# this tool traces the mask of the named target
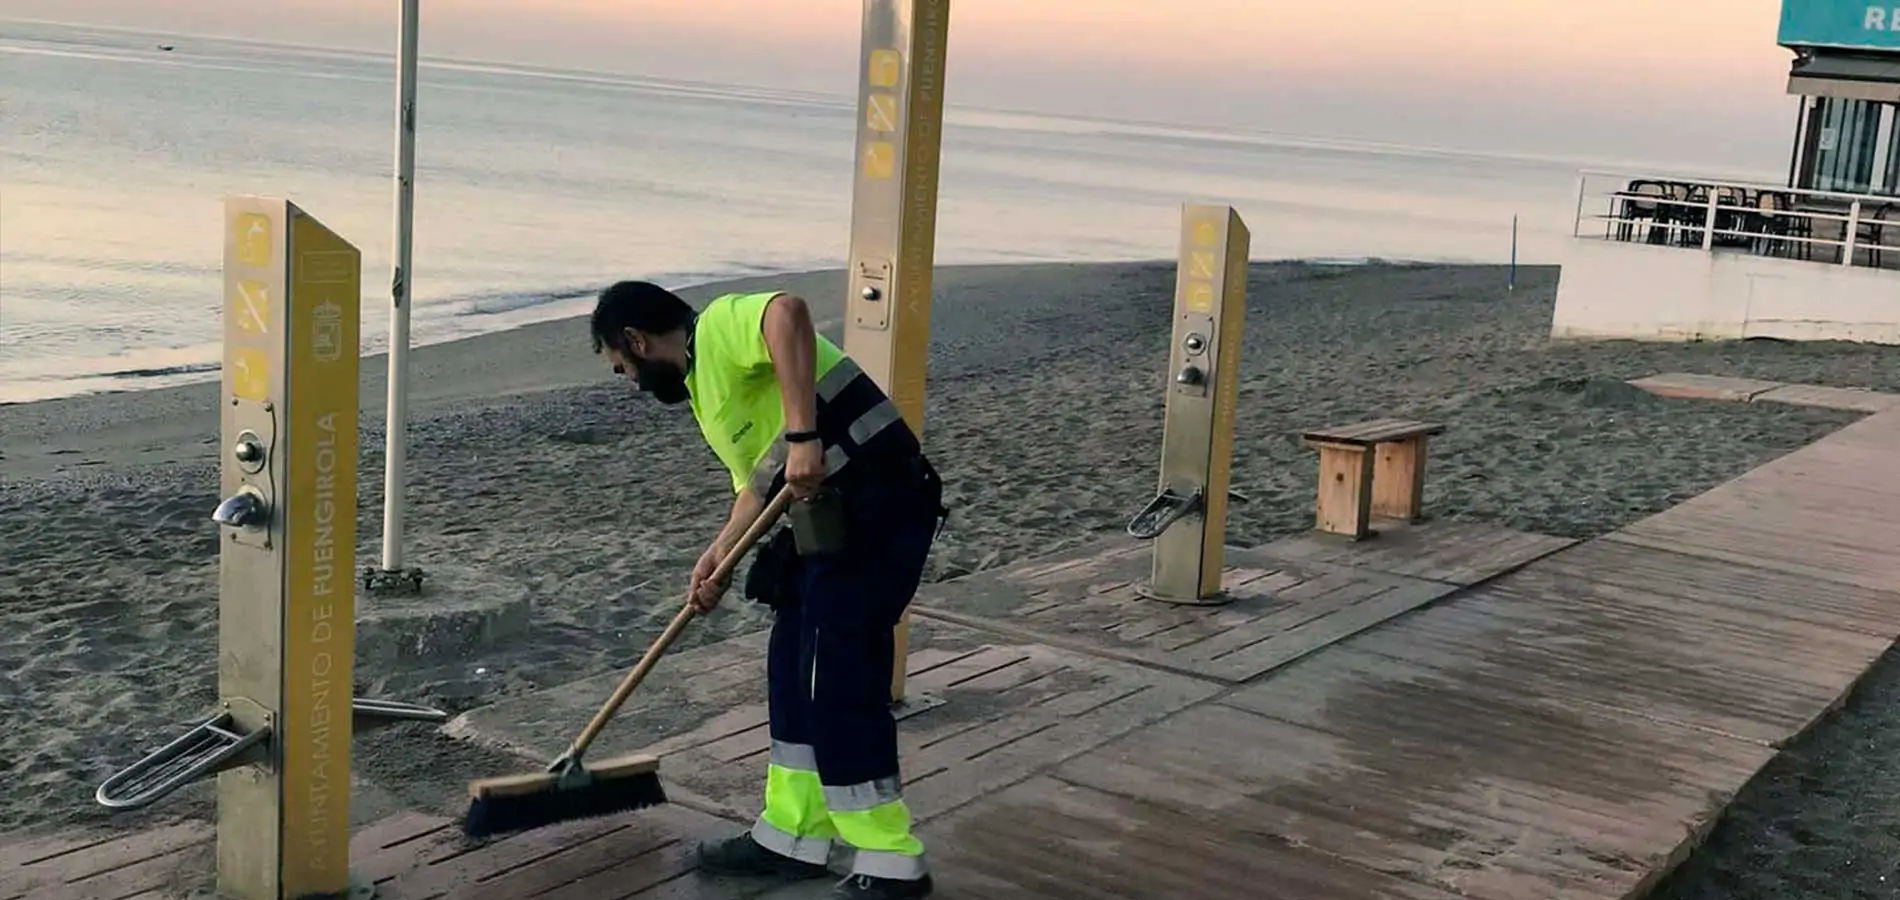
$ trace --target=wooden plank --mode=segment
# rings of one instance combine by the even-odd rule
[[[608,858],[606,845],[595,847],[593,854],[577,855],[566,864],[609,862],[606,866],[586,871],[576,871],[573,877],[564,879],[532,894],[517,892],[516,885],[505,879],[455,896],[454,900],[596,900],[606,897],[632,899],[670,881],[692,876],[696,862],[697,842],[673,838],[658,843],[620,850],[616,859]],[[545,884],[545,879],[534,879],[535,884]]]
[[[753,633],[680,653],[679,666],[671,657],[646,681],[591,748],[590,756],[601,759],[636,753],[664,756],[723,740],[721,755],[737,761],[767,745],[765,635]],[[451,735],[533,759],[553,759],[561,753],[576,730],[592,716],[624,673],[614,672],[509,699],[462,713],[444,729]],[[932,691],[973,667],[982,668],[989,650],[979,634],[960,630],[955,642],[932,637],[942,626],[914,622],[908,667],[909,681],[918,691]],[[662,776],[672,777],[672,763],[662,758]]]
[[[452,856],[472,844],[463,834],[459,823],[445,817],[409,811],[404,811],[368,825],[352,836],[350,847],[352,875],[380,886],[403,873],[423,867],[431,860]]]
[[[923,647],[915,650],[907,654],[907,681],[917,678],[942,666],[956,661],[981,651],[981,648],[963,648]]]
[[[1090,667],[1075,668],[1065,663],[1063,658],[1042,648],[1035,648],[1043,652],[1026,656],[1021,664],[998,668],[957,685],[957,694],[962,703],[954,715],[921,718],[899,733],[905,759],[913,759],[916,752],[986,722],[1008,717],[1013,712],[1042,703],[1072,691],[1091,688],[1112,677]]]
[[[29,885],[29,891],[21,896],[34,900],[110,900],[153,891],[173,891],[184,885],[199,882],[215,865],[215,845],[211,839],[166,850],[146,858],[127,861],[108,867],[95,868],[86,874],[63,878],[51,877]]]
[[[1662,647],[1672,663],[1724,670],[1731,676],[1760,675],[1791,684],[1830,685],[1837,679],[1826,673],[1856,671],[1859,657],[1885,647],[1886,639],[1850,629],[1817,626],[1792,617],[1754,614],[1717,604],[1671,596],[1674,591],[1622,585],[1609,581],[1589,582],[1528,570],[1480,589],[1483,603],[1519,604],[1500,614],[1539,618],[1534,632],[1540,639],[1555,637],[1560,628],[1601,643],[1606,653],[1647,652]],[[1566,645],[1579,645],[1582,639],[1571,639]]]
[[[1775,753],[1772,747],[1596,705],[1580,704],[1509,667],[1472,667],[1466,659],[1437,663],[1408,662],[1340,645],[1220,701],[1327,737],[1305,739],[1308,750],[1282,749],[1268,739],[1271,727],[1256,728],[1252,738],[1264,765],[1238,766],[1207,738],[1197,746],[1204,763],[1133,739],[1065,765],[1061,777],[1084,777],[1112,749],[1119,764],[1158,768],[1152,781],[1191,795],[1218,777],[1258,781],[1251,793],[1286,812],[1254,811],[1295,830],[1288,840],[1338,840],[1321,847],[1370,864],[1392,857],[1432,863],[1432,855],[1406,843],[1447,852],[1430,872],[1472,896],[1566,896],[1623,897],[1672,861],[1687,839],[1711,826],[1725,804]],[[1213,726],[1184,714],[1183,737],[1215,734]],[[1526,891],[1525,878],[1550,882],[1544,889]],[[1334,818],[1332,823],[1311,824],[1315,816]]]
[[[959,708],[944,716],[923,716],[899,731],[900,754],[907,784],[946,773],[958,759],[937,760],[925,756],[935,747],[989,726],[1019,717],[1024,711],[1075,692],[1096,689],[1113,680],[1113,676],[1089,667],[1074,668],[1053,655],[1044,655],[1025,664],[999,669],[964,684]]]
[[[1737,402],[1747,402],[1756,396],[1783,385],[1778,382],[1741,378],[1684,373],[1667,373],[1631,380],[1628,383],[1656,396],[1673,399],[1692,399]]]
[[[1472,586],[1494,579],[1573,545],[1575,539],[1489,528],[1477,531],[1468,542],[1448,544],[1441,542],[1439,550],[1430,556],[1418,559],[1410,565],[1394,565],[1390,572],[1463,586]]]
[[[769,753],[771,742],[769,722],[769,710],[762,704],[753,708],[757,724],[693,748],[698,753],[720,763],[733,763]]]
[[[1900,528],[1900,466],[1893,465],[1893,447],[1900,446],[1900,412],[1887,412],[1865,418],[1808,447],[1775,460],[1713,490],[1618,531],[1607,539],[1682,552],[1866,588],[1891,589],[1900,584],[1900,555],[1893,552],[1892,532]]]
[[[1340,860],[1311,849],[1290,846],[1266,835],[1211,826],[1205,818],[1041,776],[981,802],[930,829],[926,838],[944,885],[960,889],[956,896],[1093,900],[1104,897],[1192,897],[1198,900],[1257,900],[1264,896],[1321,900],[1380,897],[1408,900],[1450,900],[1454,895]]]
[[[1309,573],[1280,572],[1269,578],[1252,579],[1242,590],[1249,591],[1246,596],[1230,594],[1231,599],[1253,601],[1203,606],[1169,604],[1146,599],[1132,586],[1078,598],[1051,609],[1027,613],[1020,610],[1004,612],[1008,617],[1030,627],[1061,633],[1109,632],[1127,642],[1140,643],[1147,637],[1181,625],[1217,619],[1237,626],[1288,606],[1287,591],[1312,577]],[[1251,586],[1267,581],[1283,586],[1277,592],[1252,591]],[[993,594],[1005,608],[1010,598],[1007,594]]]
[[[944,771],[993,753],[1011,743],[1061,724],[1064,719],[1097,712],[1110,705],[1137,695],[1151,685],[1123,679],[1095,678],[1085,689],[1055,690],[1016,709],[968,723],[951,722],[935,734],[919,735],[917,742],[906,748],[907,765],[920,772]]]
[[[1849,535],[1839,532],[1834,516],[1790,514],[1788,528],[1752,526],[1750,513],[1738,506],[1725,510],[1706,507],[1668,519],[1649,519],[1602,538],[1637,546],[1702,556],[1735,564],[1765,568],[1808,578],[1820,584],[1839,583],[1861,588],[1886,589],[1900,583],[1900,558],[1877,535],[1883,526],[1876,523]]]
[[[566,823],[511,836],[490,843],[471,846],[460,852],[431,859],[378,886],[379,900],[437,900],[448,897],[462,897],[483,891],[489,882],[500,880],[518,881],[553,875],[557,884],[576,875],[575,867],[586,855],[573,852],[610,846],[622,860],[678,839],[657,833],[650,825],[639,825],[623,815],[601,820]]]
[[[75,829],[47,834],[29,835],[8,835],[6,844],[0,846],[0,875],[31,865],[37,865],[90,848],[102,848],[112,843],[126,840],[132,836],[123,832],[92,829]]]
[[[722,709],[732,706],[735,698],[761,692],[765,677],[765,636],[750,634],[693,649],[667,658],[641,686],[629,706],[600,737],[589,753],[596,758],[618,757],[654,740],[654,733],[681,727],[676,716],[635,716],[633,710]],[[454,718],[444,729],[447,734],[533,759],[553,759],[563,751],[575,732],[590,719],[624,676],[624,671],[613,671],[467,711]]]
[[[1000,669],[1020,664],[1032,656],[1033,650],[1015,645],[989,645],[980,652],[969,655],[949,664],[934,669],[916,682],[921,687],[931,690],[947,690]]]
[[[91,830],[43,837],[7,848],[7,856],[0,868],[0,900],[46,897],[126,896],[169,884],[194,865],[203,867],[215,842],[215,832],[211,824],[190,819],[142,832],[116,835]]]
[[[737,833],[743,825],[670,805],[607,818],[560,824],[469,847],[462,852],[428,860],[379,883],[378,900],[527,900],[531,898],[584,896],[621,898],[641,895],[645,889],[689,873],[693,867],[692,849],[705,838]]]
[[[1348,536],[1356,539],[1366,537],[1370,530],[1371,488],[1375,461],[1370,451],[1363,448],[1322,445],[1319,450],[1318,494],[1315,509],[1315,528],[1322,532]]]
[[[1763,627],[1791,627],[1798,624],[1831,630],[1852,631],[1884,640],[1900,634],[1900,590],[1872,590],[1838,582],[1817,586],[1813,580],[1779,571],[1615,540],[1596,540],[1544,560],[1515,577],[1513,584],[1538,584],[1547,588],[1576,587],[1580,597],[1607,598],[1607,589],[1639,590],[1648,595],[1695,606],[1699,615],[1746,615],[1763,621]]]
[[[0,849],[0,871],[23,867],[57,874],[62,878],[73,878],[215,839],[215,826],[203,821],[187,820],[132,833],[89,829],[42,836],[13,843]]]
[[[1415,613],[1401,630],[1363,632],[1352,639],[1351,647],[1407,662],[1492,673],[1521,680],[1566,703],[1613,709],[1768,744],[1783,739],[1832,702],[1834,691],[1803,676],[1799,651],[1688,616],[1567,600],[1549,593],[1511,593],[1507,580],[1477,588],[1450,603]]]
[[[998,579],[1024,586],[1038,587],[1061,583],[1086,582],[1096,577],[1097,573],[1114,570],[1119,564],[1148,552],[1148,545],[1120,536],[1106,541],[1081,545],[1050,558],[1044,558],[1021,564],[1001,573],[993,573]]]
[[[1357,647],[1339,646],[1283,671],[1278,677],[1224,696],[1218,703],[1340,738],[1337,750],[1356,764],[1400,779],[1421,778],[1419,788],[1444,777],[1472,778],[1486,787],[1515,786],[1533,794],[1578,798],[1565,808],[1639,810],[1665,793],[1701,802],[1710,790],[1732,789],[1773,756],[1773,747],[1601,704],[1575,703],[1569,690],[1524,677],[1516,670],[1468,665],[1469,660],[1427,661],[1400,659]]]
[[[1327,548],[1323,539],[1313,539],[1290,555],[1323,559],[1275,559],[1271,554],[1285,543],[1229,553],[1235,565],[1225,573],[1224,584],[1231,602],[1215,606],[1177,606],[1144,599],[1127,581],[1146,570],[1139,559],[1128,559],[1114,567],[1071,571],[1074,582],[1049,582],[1035,589],[1038,597],[1056,594],[1070,598],[1056,605],[1039,604],[1028,591],[994,583],[983,593],[929,601],[917,607],[918,616],[952,622],[1115,660],[1230,681],[1246,681],[1362,628],[1373,627],[1454,590],[1455,583],[1405,578],[1335,561],[1362,559],[1358,553]],[[1445,539],[1427,538],[1439,525],[1415,526],[1391,548],[1366,552],[1394,567],[1415,567],[1440,575],[1492,570],[1546,551],[1557,539],[1457,525]],[[1007,660],[976,657],[957,663],[965,673]]]
[[[735,698],[730,704],[707,718],[697,727],[675,733],[668,733],[666,737],[632,752],[662,757],[662,771],[670,771],[671,767],[667,757],[758,730],[768,724],[768,707],[762,696],[764,689],[762,685],[757,689]]]
[[[1012,708],[1007,714],[987,717],[983,722],[906,756],[907,769],[922,775],[906,788],[908,800],[918,821],[926,821],[1213,695],[1218,689],[1205,683],[1123,667],[1079,657],[1069,657],[1070,671],[1095,670],[1089,686],[1069,689],[1054,684],[1032,700]]]
[[[1411,580],[1337,567],[1308,579],[1280,594],[1283,608],[1238,627],[1215,634],[1199,642],[1183,645],[1170,655],[1184,665],[1217,677],[1230,678],[1231,674],[1226,667],[1212,664],[1229,654],[1354,605],[1364,599],[1387,591]],[[1447,585],[1411,581],[1429,586],[1440,593],[1448,593],[1452,588]]]
[[[1592,722],[1571,729],[1535,706],[1490,708],[1491,697],[1458,697],[1430,708],[1451,721],[1433,720],[1416,730],[1405,700],[1375,693],[1389,680],[1422,678],[1423,672],[1394,673],[1374,657],[1359,653],[1355,667],[1327,666],[1299,688],[1276,690],[1273,682],[1243,692],[1243,697],[1320,688],[1333,700],[1358,700],[1334,734],[1216,704],[1197,707],[1153,728],[1065,763],[1053,777],[1193,815],[1215,830],[1256,834],[1465,896],[1509,898],[1557,896],[1618,897],[1666,858],[1685,833],[1683,822],[1660,815],[1656,791],[1691,817],[1710,801],[1699,787],[1670,781],[1676,770],[1632,763],[1618,747],[1592,740]],[[1709,753],[1704,736],[1685,729],[1662,765],[1693,766],[1706,758],[1726,767],[1731,761]],[[1352,652],[1335,649],[1312,662],[1328,664]],[[1393,689],[1408,692],[1438,689],[1415,681]],[[1579,748],[1569,741],[1579,736],[1592,743]],[[1539,754],[1545,746],[1558,748],[1549,759]]]
[[[1900,395],[1874,391],[1866,389],[1787,384],[1753,395],[1751,402],[1775,403],[1874,413],[1900,408]]]
[[[1289,563],[1322,562],[1390,574],[1467,586],[1481,583],[1573,545],[1572,539],[1516,531],[1485,523],[1439,521],[1421,525],[1381,524],[1376,541],[1350,542],[1322,534],[1306,533],[1287,537],[1254,549],[1263,558]]]
[[[1225,652],[1206,661],[1237,681],[1253,681],[1305,656],[1420,608],[1451,592],[1452,588],[1436,582],[1410,581],[1361,599],[1339,610],[1290,628],[1253,644]]]
[[[1751,496],[1801,511],[1827,510],[1837,501],[1849,502],[1854,510],[1878,513],[1883,505],[1877,499],[1900,491],[1900,484],[1890,466],[1890,449],[1879,442],[1900,437],[1900,428],[1886,427],[1900,424],[1900,414],[1881,414],[1847,427],[1803,449],[1769,461],[1743,475],[1657,515],[1662,517],[1676,510],[1729,501],[1738,496]],[[1765,521],[1782,511],[1763,507]],[[1815,490],[1824,492],[1827,500],[1813,495]],[[1870,425],[1880,427],[1859,430]]]
[[[1559,579],[1544,581],[1540,574],[1496,586],[1496,596],[1507,601],[1517,597],[1535,603],[1560,590],[1580,603],[1595,600],[1615,627],[1669,633],[1672,643],[1663,644],[1650,634],[1636,639],[1643,647],[1674,646],[1679,656],[1692,657],[1713,672],[1770,681],[1798,695],[1825,697],[1858,676],[1890,646],[1892,641],[1852,631],[1827,628],[1793,620],[1708,606],[1692,617],[1686,614],[1699,608],[1694,603],[1652,593],[1644,588],[1599,583],[1579,585]]]
[[[1026,714],[1043,718],[1035,727],[1013,727],[1005,721],[986,727],[987,734],[962,735],[964,759],[960,786],[957,762],[949,762],[950,774],[915,792],[915,803],[926,819],[1021,779],[1213,696],[1217,687],[1185,678],[1143,675],[1129,669],[1096,690],[1066,692],[1026,707]]]
[[[1339,426],[1334,426],[1302,432],[1302,439],[1311,442],[1348,444],[1367,447],[1381,443],[1415,437],[1433,436],[1443,433],[1445,426],[1441,424],[1394,418],[1385,418]]]
[[[469,842],[452,853],[438,855],[395,879],[388,890],[378,892],[391,900],[419,900],[448,896],[488,880],[543,863],[552,863],[569,848],[605,839],[632,852],[662,839],[653,836],[650,826],[637,825],[637,812],[606,817],[566,822],[485,842]]]
[[[420,840],[442,831],[459,827],[458,821],[442,816],[411,811],[405,811],[366,825],[350,838],[350,851],[352,859],[366,859]]]
[[[899,722],[900,762],[907,781],[907,799],[917,821],[926,821],[990,791],[1030,776],[1048,766],[1215,694],[1214,684],[1039,645],[993,645],[937,667],[913,683],[944,702]],[[714,716],[707,724],[641,752],[663,752],[669,787],[688,789],[720,813],[742,819],[756,812],[765,773],[766,707],[763,698]],[[757,721],[761,727],[739,733],[729,728],[736,721]],[[931,623],[937,638],[950,626]]]
[[[1408,522],[1418,519],[1421,515],[1428,442],[1422,435],[1410,439],[1389,441],[1378,444],[1373,451],[1375,462],[1372,477],[1371,514],[1376,517]]]
[[[1101,619],[1106,620],[1096,628],[1126,642],[1142,642],[1156,635],[1206,620],[1210,613],[1222,609],[1217,606],[1176,605],[1153,602],[1141,597],[1135,588],[1129,587],[1100,597],[1089,608],[1102,611]],[[1063,607],[1042,614],[1022,616],[1022,620],[1028,624],[1064,630],[1082,630],[1072,607]]]
[[[478,843],[465,836],[460,827],[452,823],[421,833],[410,839],[358,856],[352,847],[352,874],[380,885],[404,873],[424,868],[433,860],[453,858],[467,851]]]
[[[738,817],[756,812],[764,777],[765,756],[769,749],[768,707],[762,682],[751,699],[717,714],[695,729],[672,736],[640,751],[664,756],[662,765],[671,787],[689,790],[722,814]],[[1051,667],[1045,664],[1025,665],[1035,660],[1039,649],[1010,646],[983,646],[975,652],[961,653],[911,681],[916,690],[929,692],[956,706],[955,710],[930,709],[902,721],[899,735],[907,736],[941,727],[945,720],[1000,715],[1012,703],[1027,702],[1034,692],[1016,695],[1009,688]],[[906,753],[903,759],[908,765],[912,758]]]
[[[148,892],[173,897],[176,885],[214,876],[215,830],[209,823],[188,820],[148,832],[117,836],[93,832],[45,838],[8,847],[0,866],[0,899],[13,900],[20,897],[128,897]],[[423,849],[437,846],[444,835],[460,838],[453,821],[439,816],[405,813],[366,827],[352,838],[352,857],[361,869],[380,874],[405,867]],[[436,843],[415,843],[434,835]]]
[[[1276,600],[1268,603],[1247,604],[1241,607],[1219,607],[1189,608],[1194,612],[1184,612],[1178,621],[1162,628],[1141,633],[1117,630],[1113,635],[1128,642],[1144,644],[1172,657],[1176,651],[1227,632],[1253,627],[1269,616],[1287,611],[1293,604]]]

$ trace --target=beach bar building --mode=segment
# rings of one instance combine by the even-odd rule
[[[1573,239],[1564,243],[1551,337],[1560,339],[1718,340],[1760,337],[1796,340],[1840,340],[1900,344],[1900,0],[1783,0],[1777,43],[1792,52],[1787,91],[1799,97],[1785,184],[1761,184],[1655,173],[1585,170],[1578,179]]]

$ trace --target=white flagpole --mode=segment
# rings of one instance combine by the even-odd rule
[[[409,326],[412,277],[413,184],[415,137],[415,103],[417,76],[419,0],[403,0],[399,36],[395,198],[392,297],[388,356],[386,445],[382,563],[385,572],[394,573],[403,568],[402,542],[404,521],[407,399],[407,368],[410,345]]]

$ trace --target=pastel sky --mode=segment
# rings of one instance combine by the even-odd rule
[[[1269,131],[1429,145],[1759,168],[1785,166],[1795,108],[1784,87],[1789,54],[1774,44],[1778,0],[1191,0],[952,0],[949,96],[951,103],[1210,125],[1226,122]],[[861,0],[423,0],[423,54],[846,92],[852,87]],[[382,50],[392,48],[396,0],[0,0],[0,15]]]

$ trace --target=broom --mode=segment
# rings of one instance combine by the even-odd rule
[[[668,802],[657,774],[658,758],[648,755],[630,755],[585,766],[580,762],[587,748],[696,613],[690,598],[568,749],[543,772],[501,777],[470,782],[471,805],[464,821],[464,833],[476,838],[540,827],[554,823],[639,809]],[[714,571],[713,580],[724,581],[742,557],[778,519],[791,500],[791,491],[781,489],[769,505],[759,514]]]

